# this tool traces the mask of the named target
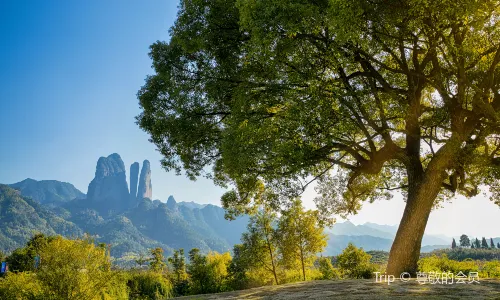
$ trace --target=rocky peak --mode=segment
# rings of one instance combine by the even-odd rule
[[[134,162],[130,167],[130,198],[134,200],[137,198],[138,179],[139,173],[139,164],[138,162]]]
[[[177,203],[173,196],[171,196],[173,195],[169,196],[167,201],[166,204],[169,209],[173,209],[172,210],[177,208]]]
[[[121,158],[118,154],[114,153],[106,157],[99,158],[96,167],[95,177],[89,185],[88,189],[87,198],[89,202],[94,204],[97,209],[103,212],[116,211],[120,211],[126,208],[123,202],[130,197],[127,184],[125,166]]]
[[[151,174],[150,163],[148,160],[144,160],[139,179],[137,195],[138,200],[145,198],[147,198],[152,199],[152,195]]]

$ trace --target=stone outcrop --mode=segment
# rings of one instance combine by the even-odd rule
[[[130,198],[133,203],[137,197],[138,180],[139,172],[139,164],[138,162],[134,162],[130,167]]]
[[[142,200],[140,199],[147,198],[152,199],[152,195],[151,174],[150,163],[148,160],[144,160],[139,179],[137,195],[137,199]]]
[[[114,153],[106,157],[99,158],[96,168],[95,176],[89,185],[87,195],[87,200],[94,208],[103,213],[107,214],[119,211],[127,208],[124,202],[130,198],[126,178],[126,172],[124,164],[121,158],[118,154]]]
[[[177,208],[177,203],[173,196],[171,196],[173,195],[169,196],[167,201],[166,204],[167,208],[171,209],[172,210],[176,210]]]

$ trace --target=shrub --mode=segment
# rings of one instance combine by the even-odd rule
[[[441,256],[434,255],[420,259],[418,263],[419,271],[424,272],[450,272],[454,274],[461,272],[466,275],[471,272],[479,272],[480,278],[500,278],[500,261],[496,260],[490,261],[484,261],[467,259],[460,261],[449,259],[447,255],[445,253]]]
[[[134,271],[128,279],[127,285],[129,289],[129,299],[154,300],[167,299],[172,297],[172,290],[173,288],[169,280],[159,273],[150,271]]]
[[[326,257],[322,257],[317,260],[318,268],[318,269],[321,273],[321,278],[319,279],[336,279],[340,278],[340,273],[338,269],[334,268],[332,264],[330,259]]]
[[[495,278],[500,278],[500,261],[498,260],[494,260],[496,261],[491,261],[484,263],[482,270],[482,274],[484,277]]]
[[[470,272],[479,272],[479,267],[476,262],[471,260],[460,261],[450,260],[445,254],[440,257],[434,255],[429,257],[423,258],[419,260],[418,265],[419,271],[424,272],[433,272],[431,271],[440,272],[451,272],[455,274],[459,273],[460,271],[467,275]]]
[[[0,279],[0,299],[25,300],[38,300],[47,299],[43,297],[41,284],[33,273],[24,272],[22,273],[9,273],[4,277]]]

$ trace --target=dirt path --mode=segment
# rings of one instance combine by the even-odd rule
[[[181,297],[176,299],[201,299],[205,300],[226,299],[311,299],[340,299],[344,300],[353,299],[410,299],[414,298],[425,299],[500,299],[500,280],[480,280],[480,284],[456,284],[446,285],[436,284],[432,285],[427,283],[422,285],[414,280],[407,282],[403,282],[397,281],[388,286],[387,283],[377,283],[373,280],[361,280],[313,281],[288,284],[277,286],[269,286],[239,291],[216,294]]]

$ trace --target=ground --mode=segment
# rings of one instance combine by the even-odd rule
[[[402,282],[398,280],[388,285],[385,283],[377,283],[373,280],[334,280],[312,281],[256,288],[245,290],[215,294],[181,297],[177,299],[201,299],[205,300],[226,299],[324,299],[340,299],[344,300],[355,299],[409,299],[413,298],[424,299],[500,299],[500,280],[480,280],[479,284],[475,283],[471,284],[458,284],[456,283],[448,285],[436,284],[420,284],[414,280],[407,282]]]

